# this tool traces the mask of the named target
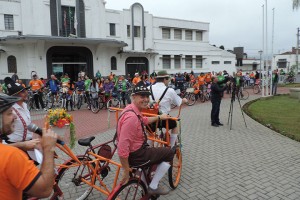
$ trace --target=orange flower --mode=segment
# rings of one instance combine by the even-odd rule
[[[60,128],[64,127],[66,123],[66,120],[64,119],[60,119],[59,121],[58,119],[56,126]]]

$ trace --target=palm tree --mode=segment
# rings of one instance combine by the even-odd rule
[[[296,10],[300,7],[300,0],[293,0],[293,9],[297,9]]]

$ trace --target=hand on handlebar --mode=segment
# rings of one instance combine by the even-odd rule
[[[163,115],[159,115],[160,119],[162,120],[166,120],[171,117],[169,116],[171,115],[165,114],[161,114]]]

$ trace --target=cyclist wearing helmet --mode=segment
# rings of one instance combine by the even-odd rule
[[[0,200],[21,200],[23,191],[32,196],[39,198],[47,198],[51,193],[54,180],[54,152],[57,135],[52,131],[43,129],[42,145],[43,151],[43,162],[40,170],[30,161],[24,152],[17,148],[7,145],[1,143],[2,139],[7,135],[11,134],[14,130],[14,121],[16,117],[13,113],[12,105],[21,99],[21,98],[0,94],[0,164]]]

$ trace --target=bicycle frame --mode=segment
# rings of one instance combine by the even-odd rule
[[[56,146],[63,152],[71,158],[67,160],[62,164],[55,164],[58,168],[58,175],[62,169],[66,169],[64,168],[78,167],[78,168],[74,177],[79,173],[81,173],[80,166],[87,167],[89,172],[83,176],[80,176],[82,182],[94,188],[100,192],[108,196],[112,191],[116,188],[119,175],[120,174],[121,164],[118,163],[107,158],[101,156],[95,153],[95,150],[99,148],[104,145],[114,142],[112,140],[107,142],[93,146],[89,146],[86,150],[84,155],[81,156],[88,158],[93,157],[95,159],[88,161],[80,161],[78,158],[66,144],[62,145],[58,144]],[[106,185],[100,176],[101,169],[105,169],[109,164],[116,165],[117,169],[114,180],[111,191]],[[57,184],[57,178],[54,187],[54,193],[53,197],[61,196],[64,195]],[[116,147],[112,151],[111,156],[112,158],[116,150]],[[100,186],[95,185],[96,180],[100,182]],[[71,161],[75,162],[70,165],[66,165]],[[102,161],[105,164],[101,164]],[[58,158],[58,156],[55,157]],[[86,179],[89,178],[89,180]],[[93,165],[94,162],[94,167]]]

